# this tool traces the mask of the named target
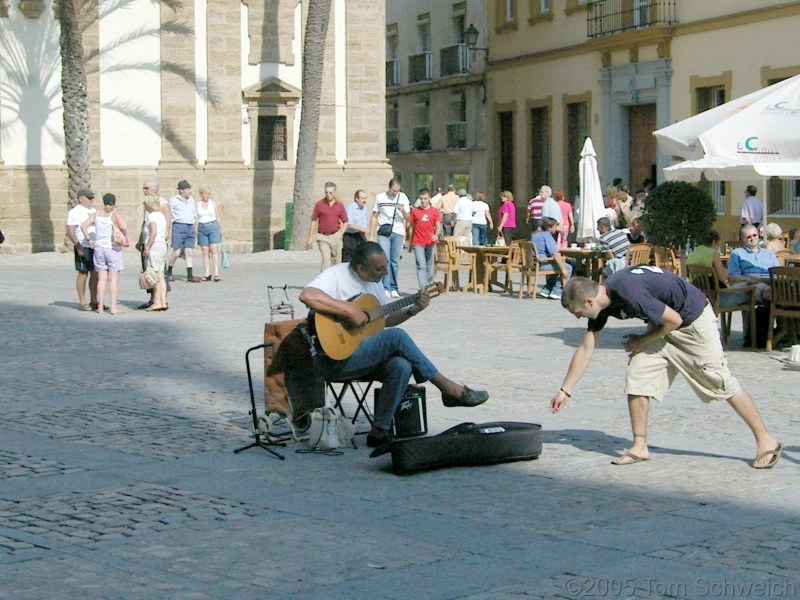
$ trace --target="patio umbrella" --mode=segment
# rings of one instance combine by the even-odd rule
[[[587,137],[582,150],[579,164],[580,184],[580,196],[578,210],[579,217],[576,238],[580,239],[597,238],[598,234],[596,227],[597,220],[604,216],[603,194],[597,167],[596,155],[591,138]]]
[[[800,74],[754,92],[654,132],[659,150],[688,160],[664,169],[665,177],[669,180],[700,181],[701,174],[713,181],[762,181],[765,224],[767,216],[767,180],[774,176],[784,179],[800,179],[800,137],[796,134],[800,128]]]

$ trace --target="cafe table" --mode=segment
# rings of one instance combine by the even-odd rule
[[[471,253],[476,255],[476,272],[473,281],[477,282],[482,285],[481,294],[487,294],[491,285],[496,285],[506,291],[508,291],[508,282],[504,284],[492,278],[490,282],[491,265],[496,262],[502,259],[509,260],[511,248],[508,246],[456,246],[457,250]]]
[[[562,256],[576,260],[576,267],[580,266],[587,277],[599,282],[604,262],[604,255],[605,251],[588,247],[580,248],[567,247],[560,250]],[[577,268],[573,270],[581,270]]]

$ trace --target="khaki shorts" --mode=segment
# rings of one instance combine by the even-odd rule
[[[730,372],[722,347],[716,318],[709,304],[695,321],[687,327],[675,330],[666,336],[651,343],[644,350],[630,357],[627,371],[625,392],[629,395],[650,397],[659,401],[663,399],[676,375],[681,373],[698,396],[704,402],[726,400],[741,390],[740,385]]]

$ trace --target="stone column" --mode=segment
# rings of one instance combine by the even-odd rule
[[[170,35],[162,33],[160,37],[162,66],[166,61],[172,63],[191,75],[191,80],[187,81],[183,76],[162,67],[161,72],[162,153],[161,164],[178,163],[196,163],[196,145],[195,122],[196,109],[195,94],[196,84],[194,75],[195,71],[195,40],[193,36]],[[195,22],[193,2],[183,2],[175,11],[161,2],[161,24],[176,20],[193,27]]]
[[[209,98],[208,105],[208,161],[210,165],[216,162],[233,162],[242,164],[241,138],[243,111],[241,68],[240,0],[213,0],[208,3],[207,17],[208,27],[207,41]]]

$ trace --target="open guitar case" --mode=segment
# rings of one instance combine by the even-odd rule
[[[392,458],[392,471],[396,474],[408,474],[420,471],[453,466],[464,466],[485,465],[524,460],[532,460],[538,458],[542,451],[541,426],[537,424],[516,422],[491,422],[482,424],[462,423],[434,436],[397,440],[376,449],[370,454],[371,458],[390,453]]]

